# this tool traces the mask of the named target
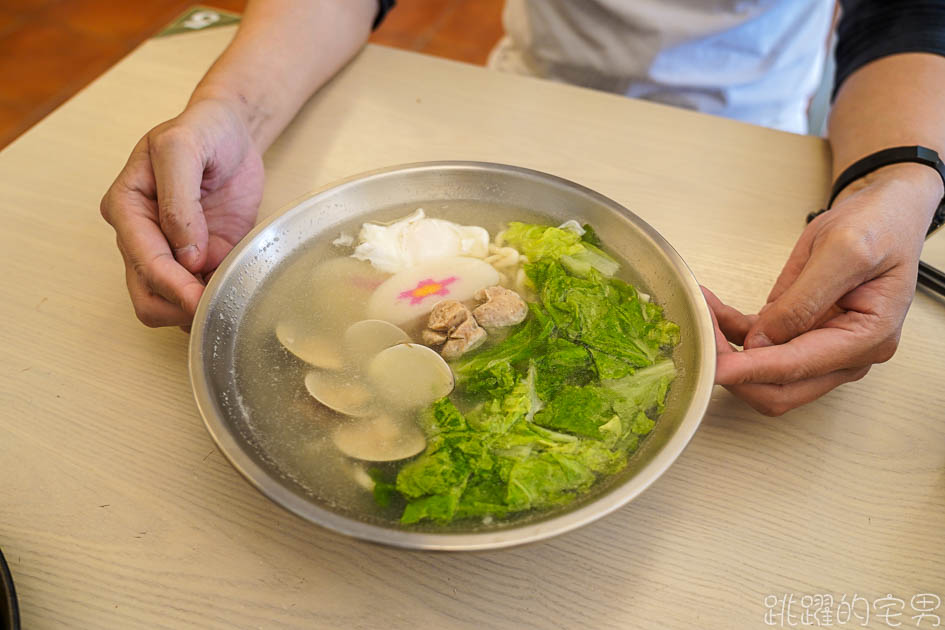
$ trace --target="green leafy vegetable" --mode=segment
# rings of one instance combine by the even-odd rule
[[[531,261],[535,261],[545,258],[556,260],[562,256],[580,254],[584,249],[580,235],[573,231],[554,227],[516,222],[511,222],[503,235],[506,242],[517,249]]]
[[[649,433],[655,425],[655,422],[643,412],[638,412],[631,423],[630,430],[637,435],[645,435]]]
[[[465,483],[470,471],[466,461],[451,449],[447,448],[442,448],[434,452],[426,452],[417,459],[405,465],[399,472],[396,482],[396,489],[402,494],[410,498],[415,498],[430,494],[445,494],[458,485]]]
[[[656,413],[661,413],[664,408],[666,395],[670,385],[676,374],[675,366],[671,360],[665,359],[651,366],[637,371],[633,374],[620,379],[603,381],[603,387],[611,391],[615,396],[614,408],[622,417],[634,417],[638,411],[648,412],[655,409]]]
[[[455,516],[459,503],[459,499],[464,490],[464,485],[460,485],[443,494],[427,496],[408,503],[401,518],[402,524],[411,524],[426,519],[444,523],[450,522]]]
[[[590,440],[581,440],[566,444],[557,446],[551,451],[563,455],[567,455],[577,459],[595,473],[603,475],[613,474],[621,469],[626,465],[628,452],[632,452],[636,445],[635,441],[632,448],[626,449],[614,449],[601,442]]]
[[[602,250],[587,242],[583,242],[584,251],[575,255],[565,255],[560,258],[561,262],[570,272],[580,276],[587,276],[594,270],[605,276],[613,276],[619,269],[619,264]]]
[[[534,418],[535,424],[548,428],[597,439],[602,439],[600,428],[612,415],[610,400],[603,389],[597,386],[586,386],[582,387],[566,386],[553,398],[546,408],[538,412]]]
[[[577,457],[571,455],[554,452],[545,452],[519,460],[511,469],[506,498],[506,502],[512,510],[520,510],[546,507],[567,502],[573,499],[575,492],[588,488],[595,479],[594,472]]]
[[[594,242],[596,234],[587,240],[572,230],[540,225],[511,222],[504,234],[505,241],[518,249],[532,262],[543,260],[560,261],[570,272],[583,276],[594,270],[606,276],[612,276],[619,268],[619,263],[606,253]]]
[[[514,459],[525,457],[536,451],[544,450],[548,448],[577,441],[580,439],[576,436],[547,429],[536,424],[527,422],[518,424],[508,433],[496,439],[493,443],[493,449],[499,456]]]
[[[548,339],[554,327],[554,323],[544,310],[537,304],[529,304],[529,313],[525,321],[518,325],[503,342],[495,346],[470,353],[453,364],[453,370],[460,385],[469,393],[490,392],[494,394],[503,394],[511,390],[517,382],[515,365],[535,356]]]
[[[468,429],[467,421],[449,398],[443,398],[434,402],[420,417],[420,423],[428,435],[446,432],[464,431]]]
[[[585,278],[570,275],[560,263],[545,261],[526,265],[526,272],[534,284],[542,303],[562,336],[627,363],[633,367],[643,367],[651,364],[659,357],[662,347],[673,345],[678,339],[678,326],[664,319],[659,305],[641,301],[633,287],[619,279],[605,277],[593,271]],[[612,373],[613,363],[607,363],[607,372]]]
[[[672,347],[679,343],[680,337],[680,331],[678,325],[664,318],[662,308],[651,302],[643,302],[642,307],[645,321],[649,327],[647,331],[648,338],[652,341],[663,347]]]
[[[457,382],[455,401],[443,397],[420,414],[419,421],[427,436],[427,450],[400,468],[395,482],[372,475],[376,502],[389,507],[395,499],[406,504],[400,520],[404,525],[426,521],[444,523],[463,518],[501,518],[516,512],[568,504],[602,477],[620,471],[640,442],[655,426],[654,418],[662,411],[676,370],[668,354],[681,335],[678,326],[665,318],[659,305],[642,299],[631,285],[614,277],[616,262],[600,249],[601,243],[589,225],[582,237],[569,230],[513,222],[506,233],[506,240],[529,258],[525,271],[540,301],[529,305],[529,316],[499,343],[473,352],[452,363]]]
[[[581,237],[582,241],[603,249],[604,245],[593,227],[589,224],[583,224],[584,233]]]
[[[560,337],[556,337],[550,340],[544,348],[542,356],[535,362],[537,370],[536,383],[536,389],[539,397],[545,401],[550,400],[564,385],[585,385],[595,377],[595,369],[591,359],[591,353],[583,346]]]
[[[481,476],[467,486],[460,500],[457,510],[457,518],[483,517],[488,516],[500,518],[505,516],[513,510],[505,503],[508,483],[508,474],[504,478],[497,472]]]
[[[516,423],[526,418],[534,403],[533,390],[534,370],[531,370],[528,378],[521,380],[502,398],[495,398],[482,405],[469,415],[469,422],[477,431],[496,434],[504,434]]]
[[[369,476],[374,482],[373,495],[375,502],[380,506],[386,508],[390,506],[396,493],[396,486],[380,469],[371,469],[367,471]]]
[[[628,362],[600,350],[592,349],[589,351],[593,360],[598,375],[600,379],[615,379],[623,377],[633,373],[634,369],[633,365]]]

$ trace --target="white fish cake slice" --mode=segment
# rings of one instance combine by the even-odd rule
[[[429,314],[435,304],[447,298],[463,301],[471,300],[477,290],[499,283],[499,274],[492,266],[479,259],[467,257],[449,257],[423,263],[400,272],[383,282],[372,294],[368,303],[367,313],[369,318],[384,320],[399,326],[412,323]]]

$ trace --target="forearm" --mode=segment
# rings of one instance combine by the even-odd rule
[[[197,86],[191,98],[192,103],[201,99],[218,98],[230,101],[238,108],[260,152],[264,151],[288,124],[305,101],[354,56],[367,40],[378,6],[377,0],[250,0],[236,37]]]
[[[884,57],[862,66],[845,81],[838,92],[829,120],[829,138],[833,153],[833,173],[834,179],[852,163],[879,150],[899,146],[922,145],[933,149],[945,157],[945,118],[940,113],[945,110],[945,57],[923,53],[909,53]],[[934,211],[943,196],[942,180],[933,169],[922,165],[907,163],[882,168],[866,178],[849,186],[842,196],[846,196],[871,183],[891,179],[907,181],[919,206],[912,211],[916,222],[927,227]]]

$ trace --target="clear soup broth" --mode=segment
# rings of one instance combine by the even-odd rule
[[[297,329],[327,340],[340,340],[351,325],[367,318],[367,301],[374,289],[391,275],[375,269],[370,263],[350,258],[354,245],[332,243],[341,235],[357,238],[362,219],[344,225],[321,240],[313,241],[278,266],[248,307],[235,341],[235,380],[248,426],[257,444],[284,475],[298,484],[324,506],[366,521],[399,527],[404,504],[396,501],[386,507],[379,506],[372,491],[371,473],[393,478],[405,461],[369,462],[353,459],[340,451],[331,436],[338,427],[358,420],[327,408],[314,399],[305,385],[306,377],[314,368],[288,351],[275,334],[280,323],[291,322]],[[511,221],[549,225],[548,218],[529,210],[471,202],[453,202],[432,202],[389,208],[364,219],[373,222],[391,221],[406,216],[422,206],[428,217],[485,227],[492,238]],[[543,516],[574,505],[535,511],[520,512],[504,518],[488,518],[460,523],[463,529],[491,527]],[[391,409],[382,410],[396,422],[416,424],[416,411]],[[364,377],[363,371],[345,365],[338,373],[340,379],[355,384]],[[620,264],[619,278],[631,283],[636,283],[630,263],[608,250]],[[402,326],[413,342],[420,343],[421,321]],[[479,401],[465,398],[455,391],[450,396],[463,412]],[[500,344],[507,330],[490,334],[485,346]],[[589,491],[590,495],[608,485],[603,477]],[[427,524],[421,527],[442,530],[444,526]]]

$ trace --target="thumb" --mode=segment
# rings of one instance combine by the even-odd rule
[[[758,318],[746,335],[745,348],[749,349],[784,343],[815,327],[833,307],[838,300],[865,280],[864,270],[847,258],[846,248],[833,246],[828,238],[823,245],[814,249],[793,283],[783,288],[780,294],[760,311]]]
[[[201,186],[205,165],[197,143],[185,128],[171,126],[153,133],[149,138],[149,153],[155,178],[160,227],[172,249],[175,259],[191,273],[198,273],[206,263],[208,246],[208,232],[201,202]]]

